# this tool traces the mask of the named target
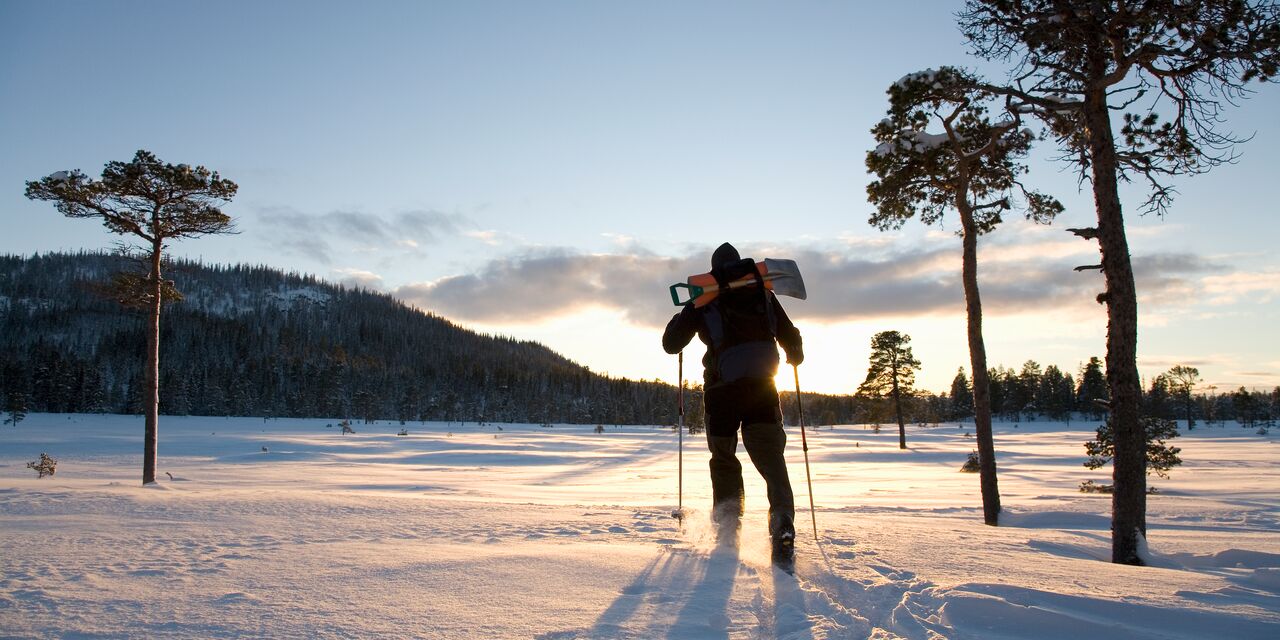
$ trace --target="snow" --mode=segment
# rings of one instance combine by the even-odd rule
[[[908,84],[915,83],[933,83],[934,88],[940,88],[940,83],[936,80],[941,71],[930,68],[920,71],[909,73],[895,81],[894,86],[900,88],[905,88]]]
[[[1185,461],[1149,500],[1148,568],[1109,564],[1109,497],[1075,491],[1081,481],[1107,482],[1108,470],[1088,471],[1081,464],[1091,422],[996,424],[1004,513],[1001,527],[982,526],[976,475],[957,472],[973,445],[972,424],[908,428],[908,451],[898,451],[896,428],[851,426],[807,430],[821,542],[814,544],[797,430],[788,452],[799,507],[796,576],[769,567],[762,482],[746,463],[747,510],[739,548],[717,547],[706,517],[709,489],[702,436],[685,437],[684,506],[692,512],[682,529],[675,520],[677,441],[671,428],[517,425],[360,423],[345,437],[332,419],[161,417],[159,484],[139,486],[142,419],[131,416],[33,414],[0,434],[0,637],[376,637],[585,639],[590,638],[1274,638],[1280,635],[1280,452],[1277,439],[1232,425],[1197,428],[1177,440]],[[56,476],[40,479],[24,465],[44,451],[59,460]]]
[[[47,176],[47,179],[58,182],[64,182],[69,180],[71,176],[71,173],[67,171],[58,171]]]
[[[283,308],[287,308],[299,302],[315,304],[324,304],[329,301],[330,295],[322,291],[309,287],[300,287],[302,288],[285,289],[267,294],[272,298],[278,301]]]
[[[948,144],[949,138],[946,133],[931,134],[923,131],[910,131],[905,133],[894,142],[879,143],[874,152],[877,156],[885,156],[896,152],[901,149],[910,150],[916,152],[923,152]]]

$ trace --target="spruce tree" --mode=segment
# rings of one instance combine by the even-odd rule
[[[5,420],[4,424],[11,424],[16,427],[26,416],[28,411],[28,405],[26,393],[16,388],[10,390],[7,396],[4,411],[10,416]]]
[[[1175,192],[1169,177],[1202,172],[1235,159],[1238,139],[1221,131],[1224,108],[1248,94],[1248,82],[1273,80],[1280,62],[1280,14],[1275,3],[1238,0],[1152,0],[1138,4],[1121,0],[968,0],[959,23],[979,56],[1013,62],[1009,85],[985,87],[1015,103],[1013,109],[1039,117],[1049,126],[1063,151],[1062,158],[1076,166],[1093,191],[1098,227],[1075,231],[1083,238],[1098,239],[1102,264],[1083,267],[1101,269],[1106,289],[1098,298],[1108,312],[1106,365],[1116,449],[1112,509],[1112,562],[1139,565],[1138,542],[1147,531],[1143,427],[1140,423],[1141,384],[1137,369],[1137,295],[1119,192],[1120,181],[1145,182],[1150,193],[1142,209],[1164,214]],[[1118,133],[1113,122],[1113,111],[1123,114]]]
[[[1076,398],[1080,410],[1088,414],[1095,419],[1100,419],[1103,412],[1102,406],[1108,401],[1109,396],[1107,384],[1101,361],[1096,357],[1091,357],[1086,365],[1082,368]]]
[[[952,420],[961,420],[972,416],[974,401],[972,389],[962,366],[952,381],[950,393],[950,412]]]
[[[142,243],[147,265],[146,275],[128,272],[117,273],[115,290],[121,303],[146,309],[148,313],[145,383],[142,398],[145,421],[143,484],[155,483],[157,457],[160,372],[160,324],[162,303],[179,297],[171,281],[165,279],[161,272],[166,242],[209,234],[232,233],[232,220],[219,206],[230,202],[238,188],[236,184],[201,166],[165,164],[149,151],[139,150],[130,162],[111,161],[105,165],[100,181],[91,179],[79,170],[59,171],[39,180],[26,182],[25,194],[29,199],[51,201],[58,211],[72,218],[99,218],[111,233],[132,236]]]

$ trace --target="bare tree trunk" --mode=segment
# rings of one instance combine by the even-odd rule
[[[899,429],[899,445],[900,449],[906,449],[905,426],[901,403],[901,394],[897,379],[898,372],[895,366],[893,373],[893,385],[892,392],[896,417]]]
[[[967,312],[967,332],[972,373],[975,428],[979,459],[980,484],[985,524],[994,526],[998,524],[998,515],[1001,511],[991,419],[990,392],[984,339],[982,331],[982,315],[980,295],[977,282],[977,232],[966,202],[960,209],[963,228],[963,271],[962,276]]]
[[[1108,315],[1106,374],[1110,395],[1110,416],[1114,437],[1114,488],[1112,510],[1112,561],[1116,563],[1142,565],[1138,552],[1139,536],[1145,536],[1146,485],[1145,468],[1145,434],[1139,420],[1140,382],[1136,366],[1137,320],[1136,290],[1117,186],[1117,160],[1105,86],[1086,93],[1084,115],[1088,131],[1093,184],[1103,270],[1106,283],[1105,297]]]
[[[143,471],[143,485],[156,482],[156,472],[158,448],[159,357],[160,319],[162,301],[161,242],[158,238],[153,244],[150,267],[151,271],[148,282],[151,298],[148,328],[145,382],[145,425]]]

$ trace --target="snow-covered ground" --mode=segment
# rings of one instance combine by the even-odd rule
[[[669,428],[511,425],[413,424],[355,424],[356,434],[341,436],[335,420],[163,417],[159,484],[140,487],[141,418],[125,416],[31,415],[17,427],[0,427],[0,637],[293,637],[581,638],[1279,638],[1280,629],[1280,443],[1236,426],[1199,428],[1177,440],[1185,462],[1149,501],[1150,568],[1109,565],[1108,497],[1077,492],[1081,480],[1108,481],[1109,470],[1089,471],[1080,466],[1091,423],[996,425],[1004,515],[1000,528],[981,525],[976,475],[957,472],[973,444],[968,425],[909,429],[907,452],[896,448],[896,430],[847,426],[808,432],[820,541],[813,541],[798,433],[792,431],[789,458],[800,511],[797,574],[793,577],[768,566],[762,485],[746,459],[748,506],[740,548],[716,548],[705,520],[709,491],[702,438],[685,437],[684,502],[695,511],[682,530],[670,515],[676,504],[677,435]],[[56,476],[39,479],[24,466],[45,451],[59,460]]]

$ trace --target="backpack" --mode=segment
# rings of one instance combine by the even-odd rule
[[[776,375],[780,361],[776,342],[777,322],[772,300],[752,260],[744,259],[736,263],[712,271],[719,283],[725,283],[749,273],[755,274],[758,286],[733,290],[722,289],[722,294],[703,308],[703,319],[715,358],[717,383],[728,383],[747,378],[771,379]]]

